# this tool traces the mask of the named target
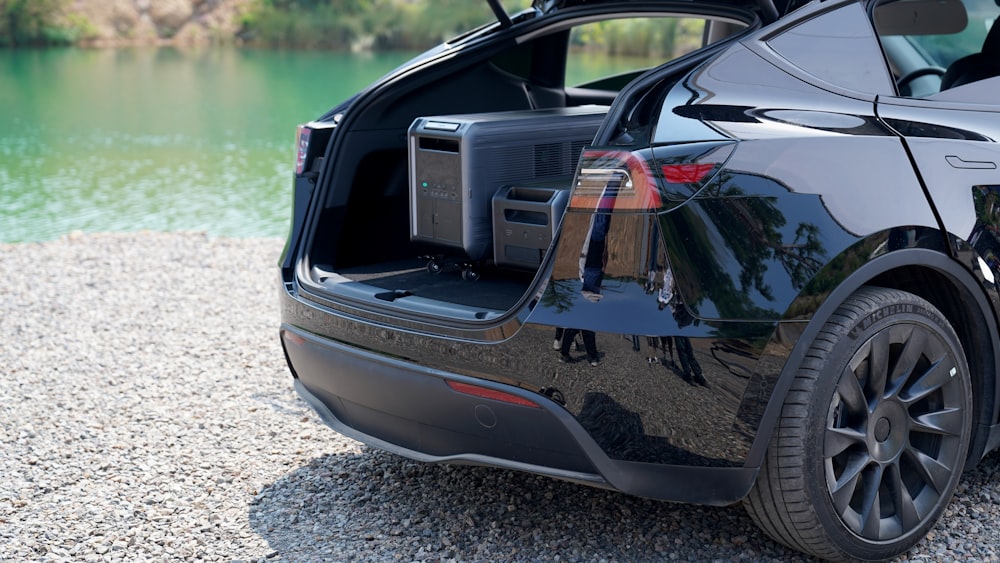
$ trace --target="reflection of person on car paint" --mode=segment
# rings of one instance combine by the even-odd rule
[[[582,281],[582,295],[592,302],[599,302],[602,296],[601,289],[605,267],[607,262],[607,252],[606,239],[610,224],[611,214],[599,213],[592,216],[589,234],[581,250],[580,265],[580,277]]]
[[[661,310],[668,306],[673,299],[674,294],[673,287],[673,278],[672,271],[668,268],[664,270],[660,268],[663,272],[662,277],[662,281],[657,291],[657,298],[658,308]]]
[[[590,229],[581,250],[580,265],[580,278],[582,282],[581,293],[584,298],[593,303],[598,303],[603,297],[601,287],[603,281],[604,271],[607,261],[607,252],[606,239],[610,224],[611,215],[607,213],[596,213],[591,219]],[[560,359],[564,362],[574,361],[569,353],[576,335],[581,333],[589,364],[595,366],[600,364],[600,356],[596,343],[596,335],[595,331],[567,328],[562,332],[562,340],[560,348],[561,355]]]
[[[678,359],[681,365],[682,375],[685,381],[707,387],[707,382],[703,376],[701,367],[695,357],[690,338],[675,334],[673,341],[676,348]],[[657,297],[658,307],[662,311],[668,304],[673,318],[677,324],[677,328],[681,329],[697,321],[681,300],[679,294],[672,288],[668,302],[661,302],[662,288]],[[672,274],[669,278],[673,284]]]

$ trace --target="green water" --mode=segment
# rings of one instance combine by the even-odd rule
[[[216,236],[286,236],[289,221],[295,125],[315,118],[411,57],[406,54],[356,54],[302,51],[271,51],[222,48],[195,50],[144,48],[112,49],[0,50],[0,242],[45,241],[70,232],[203,231]],[[571,85],[633,68],[640,63],[588,54],[577,61],[566,81]]]
[[[73,231],[204,231],[217,236],[285,236],[288,227],[295,124],[312,119],[410,57],[403,54],[356,55],[324,52],[272,52],[230,48],[187,50],[146,48],[95,50],[0,50],[0,242],[49,240]]]

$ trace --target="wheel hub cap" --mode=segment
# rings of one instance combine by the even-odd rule
[[[888,439],[891,428],[891,424],[887,418],[880,418],[875,425],[875,437],[876,441],[881,443],[886,441]]]

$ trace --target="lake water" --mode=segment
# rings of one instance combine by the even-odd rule
[[[71,231],[195,230],[219,236],[285,236],[288,226],[295,125],[314,118],[410,57],[405,54],[354,55],[341,53],[290,51],[283,52],[217,48],[201,50],[139,48],[107,49],[0,50],[0,242],[51,240]]]
[[[204,231],[214,236],[286,236],[290,210],[295,125],[311,120],[410,58],[410,53],[357,54],[309,51],[274,51],[221,48],[182,50],[171,48],[126,48],[122,49],[0,49],[0,242],[49,240],[73,231],[95,232],[170,231]],[[575,84],[659,61],[640,61],[588,55],[566,80]]]

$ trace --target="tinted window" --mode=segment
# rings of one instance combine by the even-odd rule
[[[939,92],[996,76],[1000,70],[995,51],[984,55],[978,55],[1000,11],[994,0],[899,0],[880,4],[874,11],[875,27],[898,84],[899,95],[909,97],[922,97],[934,95]]]
[[[929,62],[940,66],[946,67],[961,57],[980,51],[988,32],[996,18],[998,9],[993,0],[964,0],[966,11],[966,25],[956,32],[951,33],[946,30],[941,33],[911,34],[906,37],[926,54]]]
[[[768,41],[768,45],[784,58],[804,71],[827,82],[853,91],[883,94],[895,92],[879,46],[866,15],[859,4],[852,4],[820,15],[785,31]]]

